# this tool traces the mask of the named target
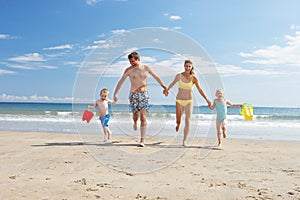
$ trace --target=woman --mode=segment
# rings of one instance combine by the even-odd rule
[[[180,73],[175,76],[175,78],[168,88],[164,90],[164,94],[167,96],[169,92],[169,91],[178,81],[178,92],[176,98],[176,132],[178,132],[181,123],[182,113],[185,113],[185,125],[184,129],[183,146],[186,146],[186,140],[189,132],[190,126],[190,120],[192,113],[193,109],[192,94],[192,89],[195,84],[197,89],[201,95],[206,101],[209,107],[211,103],[207,98],[205,94],[200,86],[198,78],[195,76],[194,71],[193,63],[189,60],[185,60],[184,67],[184,72]]]

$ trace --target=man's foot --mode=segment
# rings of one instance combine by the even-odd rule
[[[109,140],[106,139],[104,139],[103,142],[105,143]]]
[[[141,142],[138,146],[139,147],[145,147],[145,144]]]
[[[226,138],[227,137],[226,130],[225,128],[222,128],[223,132],[223,138]]]
[[[133,128],[136,132],[137,128],[137,122],[134,122],[133,127]]]
[[[183,142],[183,146],[186,147],[188,146],[186,142],[184,140]]]

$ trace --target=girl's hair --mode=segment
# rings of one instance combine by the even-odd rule
[[[136,60],[140,60],[140,57],[138,53],[137,52],[133,52],[129,54],[128,57],[129,60],[133,58]]]
[[[221,93],[223,98],[225,98],[224,90],[222,89],[217,89],[215,95],[216,97],[217,95],[217,93]]]
[[[193,64],[191,60],[185,60],[184,65],[186,65],[188,63],[192,65],[191,70],[190,68],[190,73],[191,75],[194,74],[194,68]]]

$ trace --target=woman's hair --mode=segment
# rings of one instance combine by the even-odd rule
[[[184,65],[186,65],[188,63],[192,65],[191,70],[190,68],[190,73],[191,75],[194,74],[194,68],[193,64],[191,60],[185,60]]]
[[[137,52],[133,52],[129,54],[128,57],[129,60],[133,58],[136,60],[140,60],[140,57],[138,53]]]

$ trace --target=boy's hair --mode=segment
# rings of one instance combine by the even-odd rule
[[[191,76],[193,73],[194,75],[194,68],[193,64],[191,60],[185,60],[184,65],[186,65],[188,63],[192,65],[192,67],[190,71]]]
[[[140,57],[138,53],[137,52],[133,52],[129,54],[128,57],[129,60],[133,58],[136,60],[140,60]]]
[[[223,98],[225,98],[224,90],[222,89],[217,89],[215,94],[217,97],[217,93],[221,92],[219,93],[221,93]]]
[[[108,94],[109,92],[110,91],[106,88],[103,88],[100,92],[100,94],[104,93]]]

